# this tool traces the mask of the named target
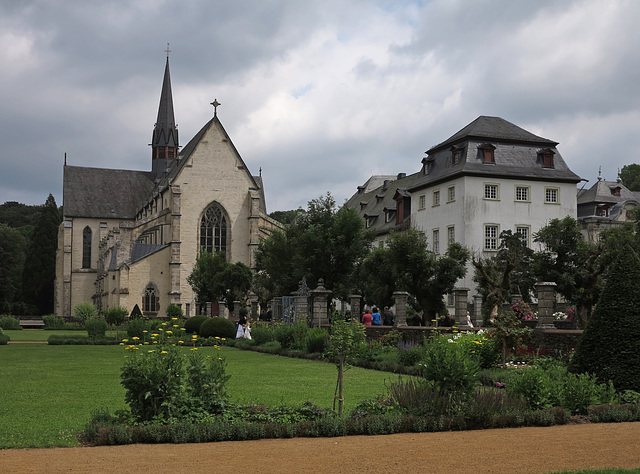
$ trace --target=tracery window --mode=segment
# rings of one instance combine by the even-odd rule
[[[143,298],[143,312],[159,312],[159,297],[157,294],[156,288],[153,284],[149,284],[145,289],[145,292]]]
[[[82,261],[82,268],[91,268],[91,252],[92,234],[92,229],[88,226],[84,228],[83,233]]]
[[[200,248],[209,252],[217,251],[226,252],[227,238],[227,221],[223,211],[218,205],[213,204],[206,209],[201,219],[200,232]]]

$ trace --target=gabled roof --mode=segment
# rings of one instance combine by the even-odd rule
[[[63,173],[63,210],[65,217],[75,217],[133,219],[144,204],[154,185],[152,172],[148,172],[128,170],[117,170],[65,165]]]
[[[443,142],[433,147],[425,153],[429,154],[443,148],[447,148],[462,141],[473,139],[481,141],[485,140],[490,141],[513,142],[546,145],[554,148],[559,143],[548,139],[540,137],[509,122],[499,117],[483,116],[479,117]]]
[[[578,193],[577,202],[578,205],[593,203],[613,203],[623,201],[638,201],[638,198],[635,193],[626,188],[621,182],[600,180],[587,190],[583,190]],[[612,191],[617,188],[620,188],[620,195],[616,197]]]

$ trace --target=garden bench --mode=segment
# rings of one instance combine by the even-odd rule
[[[44,328],[45,326],[43,320],[20,320],[19,323],[23,328]]]

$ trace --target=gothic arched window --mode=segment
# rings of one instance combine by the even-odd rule
[[[92,233],[91,228],[88,226],[84,228],[83,233],[82,261],[82,268],[91,268],[91,249]]]
[[[227,236],[227,220],[221,207],[216,204],[212,204],[207,208],[202,217],[200,227],[200,248],[209,252],[217,251],[226,252]]]
[[[143,312],[159,312],[159,298],[158,293],[154,285],[150,283],[145,289],[143,300]]]

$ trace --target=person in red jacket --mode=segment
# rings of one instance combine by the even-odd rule
[[[370,311],[371,310],[366,310],[362,316],[361,320],[364,325],[367,326],[371,326],[372,322],[372,315]]]

